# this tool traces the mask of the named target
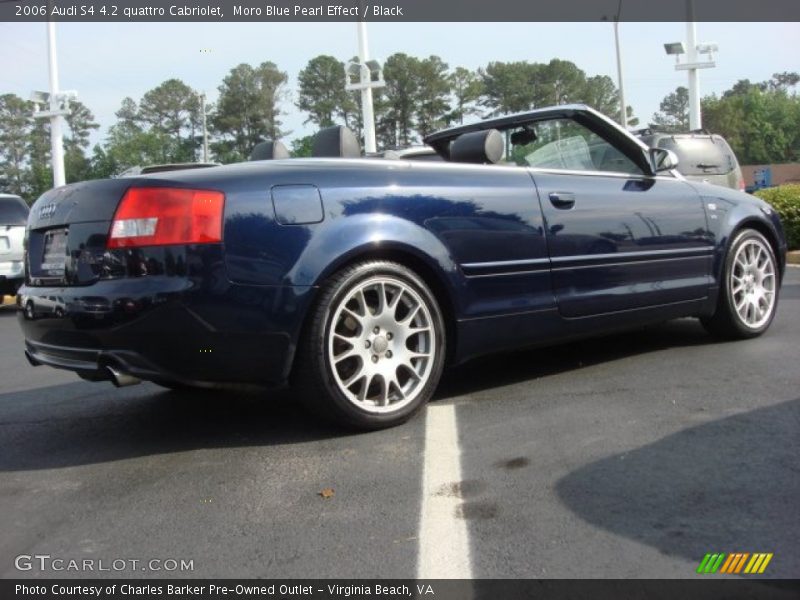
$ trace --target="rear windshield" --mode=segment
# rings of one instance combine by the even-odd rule
[[[13,226],[26,225],[29,209],[20,198],[4,198],[0,197],[0,225],[8,225]]]
[[[658,147],[672,150],[679,157],[678,171],[685,175],[722,175],[732,172],[736,167],[736,159],[725,141],[708,137],[666,137],[659,140]]]

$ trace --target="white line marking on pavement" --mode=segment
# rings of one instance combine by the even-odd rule
[[[424,458],[422,495],[417,576],[421,579],[471,579],[471,565],[467,522],[456,514],[462,499],[450,490],[457,489],[461,479],[460,453],[454,405],[431,404],[427,406]]]

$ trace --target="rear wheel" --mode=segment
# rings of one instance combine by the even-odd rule
[[[767,239],[757,231],[747,229],[740,232],[734,240],[726,258],[717,309],[712,317],[702,319],[703,325],[712,333],[730,338],[748,338],[758,336],[768,328],[774,316],[778,298],[778,283],[777,262],[773,251]]]
[[[324,286],[303,340],[294,379],[306,404],[316,413],[338,422],[366,429],[376,429],[396,425],[408,419],[430,399],[437,385],[444,363],[445,343],[443,319],[435,298],[423,280],[405,266],[387,261],[368,261],[348,267],[333,276]]]

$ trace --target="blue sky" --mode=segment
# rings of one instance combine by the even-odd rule
[[[57,28],[61,88],[78,90],[79,98],[91,108],[102,128],[92,141],[101,141],[125,95],[138,100],[144,92],[173,76],[216,99],[217,87],[230,68],[242,62],[256,64],[269,59],[289,74],[291,91],[295,89],[297,75],[311,57],[326,53],[345,60],[357,53],[356,23],[153,23],[131,24],[61,23]],[[474,69],[492,60],[506,61],[523,60],[543,62],[555,57],[573,61],[589,75],[606,74],[616,80],[613,28],[610,23],[370,23],[369,28],[370,54],[378,60],[400,50],[419,57],[437,54],[451,65]],[[701,72],[701,93],[721,92],[743,77],[756,81],[767,79],[776,71],[800,70],[800,23],[698,23],[698,41],[718,43],[717,68]],[[684,23],[622,23],[620,28],[623,51],[626,99],[642,122],[647,122],[665,95],[686,82],[686,73],[674,71],[674,59],[665,55],[662,43],[685,39]],[[27,99],[33,89],[48,89],[46,26],[41,23],[0,23],[0,93],[15,93]],[[284,105],[284,127],[291,130],[288,140],[311,132],[310,126],[302,124],[306,116],[294,107],[291,100]]]

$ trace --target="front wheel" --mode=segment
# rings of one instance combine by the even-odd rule
[[[334,275],[324,286],[305,333],[294,378],[305,402],[314,412],[337,422],[365,429],[375,429],[393,426],[406,421],[430,399],[437,385],[443,368],[445,351],[445,330],[441,313],[435,297],[422,279],[405,266],[387,261],[367,261],[348,267]]]
[[[747,229],[742,231],[735,237],[725,262],[722,279],[720,283],[720,295],[716,311],[712,317],[702,319],[703,325],[712,333],[730,338],[739,339],[758,336],[768,328],[774,316],[777,304],[779,284],[775,255],[767,239],[756,230]]]

